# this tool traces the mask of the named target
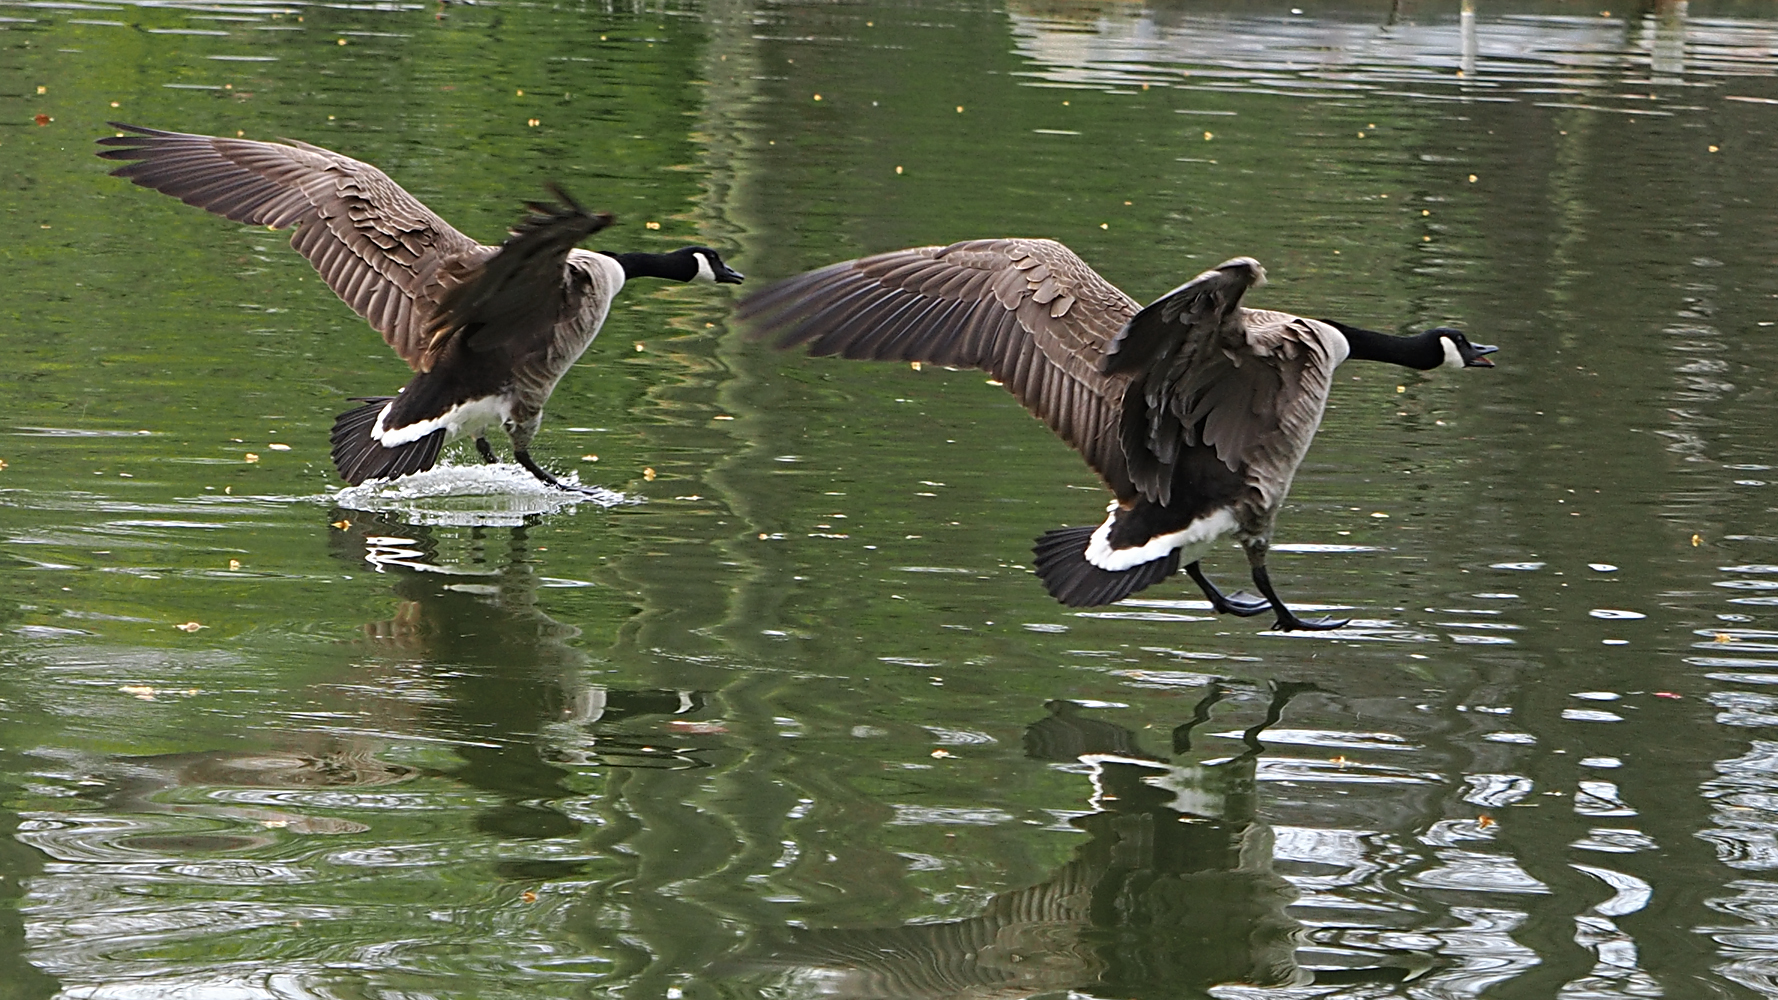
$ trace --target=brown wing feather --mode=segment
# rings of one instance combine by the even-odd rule
[[[1121,331],[1106,352],[1101,366],[1109,373],[1126,373],[1133,379],[1122,403],[1121,440],[1133,483],[1144,496],[1164,506],[1171,502],[1176,465],[1184,449],[1209,444],[1229,469],[1247,475],[1257,441],[1279,426],[1273,408],[1282,389],[1280,368],[1255,357],[1240,302],[1247,288],[1263,280],[1263,269],[1250,258],[1235,258],[1201,274],[1143,308]]]
[[[453,337],[467,335],[466,347],[481,352],[510,341],[546,343],[554,326],[570,309],[568,299],[573,285],[565,278],[566,259],[579,241],[611,224],[615,218],[609,212],[589,212],[558,186],[550,189],[559,200],[558,204],[528,203],[533,214],[515,227],[497,251],[463,274],[461,282],[443,292],[424,329],[425,343],[419,367],[428,371]]]
[[[836,264],[783,281],[743,300],[737,314],[759,336],[771,337],[779,348],[808,343],[812,354],[862,359],[914,361],[984,369],[1005,385],[1022,403],[1083,456],[1120,498],[1134,498],[1118,436],[1118,417],[1128,376],[1101,373],[1101,356],[1127,320],[1138,312],[1136,302],[1100,276],[1063,244],[1041,239],[997,239],[907,249]]]
[[[313,145],[276,143],[171,132],[111,123],[134,134],[98,139],[103,159],[131,161],[112,173],[235,221],[277,228],[297,227],[290,243],[312,263],[331,289],[371,324],[411,367],[421,368],[427,342],[427,328],[442,294],[461,280],[462,274],[496,252],[455,230],[375,167]]]

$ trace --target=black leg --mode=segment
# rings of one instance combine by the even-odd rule
[[[1327,630],[1340,628],[1349,623],[1349,619],[1324,618],[1311,621],[1301,619],[1291,612],[1277,595],[1271,583],[1262,555],[1252,563],[1253,580],[1258,588],[1270,601],[1277,614],[1273,629],[1277,631],[1304,630]]]
[[[1195,561],[1186,566],[1186,573],[1200,588],[1217,613],[1248,617],[1261,614],[1272,608],[1271,602],[1239,593],[1224,596],[1203,574],[1199,562]]]
[[[486,464],[498,464],[498,458],[490,444],[485,437],[477,436],[475,440],[475,445],[479,454]]]

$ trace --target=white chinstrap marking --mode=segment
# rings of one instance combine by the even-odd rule
[[[692,280],[696,281],[715,282],[716,275],[711,261],[706,253],[694,251],[693,256],[698,260],[698,271]]]
[[[1308,320],[1330,350],[1331,358],[1330,368],[1336,368],[1350,358],[1351,350],[1350,342],[1339,329],[1321,321]]]
[[[1153,537],[1141,546],[1118,549],[1111,548],[1108,538],[1118,514],[1117,504],[1112,504],[1107,520],[1093,533],[1085,551],[1085,557],[1092,565],[1110,572],[1122,572],[1164,557],[1174,549],[1185,550],[1181,560],[1189,562],[1201,557],[1216,540],[1237,530],[1239,526],[1232,512],[1226,508],[1219,509],[1209,515],[1199,518],[1181,530]]]
[[[385,424],[395,401],[386,404],[379,414],[371,432],[372,439],[385,448],[395,448],[418,440],[442,428],[447,430],[447,440],[480,430],[493,423],[503,423],[511,418],[512,402],[503,396],[486,396],[459,403],[438,416],[394,429],[386,429]]]
[[[1440,340],[1444,356],[1443,367],[1452,368],[1462,368],[1466,366],[1462,355],[1450,337],[1441,335]]]

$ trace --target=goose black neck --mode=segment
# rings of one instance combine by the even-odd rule
[[[617,261],[624,271],[626,281],[640,277],[682,281],[690,281],[698,275],[698,261],[694,255],[684,249],[667,253],[632,252],[604,254]]]
[[[1422,370],[1437,368],[1446,360],[1443,346],[1438,335],[1431,331],[1411,336],[1393,336],[1329,321],[1345,336],[1350,349],[1349,360],[1379,361]]]

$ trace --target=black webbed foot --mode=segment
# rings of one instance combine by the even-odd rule
[[[1349,624],[1350,619],[1321,618],[1310,620],[1302,619],[1280,606],[1280,613],[1272,628],[1273,631],[1310,630],[1315,631],[1338,629]]]
[[[1269,579],[1267,568],[1258,558],[1250,555],[1254,562],[1252,569],[1253,580],[1258,588],[1269,600],[1277,615],[1273,628],[1274,631],[1308,630],[1315,631],[1336,629],[1349,624],[1349,619],[1320,618],[1311,621],[1298,618],[1277,595]]]
[[[539,480],[552,487],[568,492],[578,493],[591,496],[600,495],[600,491],[591,488],[563,483],[536,463],[526,451],[515,450],[515,459],[528,471]]]
[[[1204,575],[1198,562],[1187,564],[1186,572],[1200,588],[1216,613],[1247,617],[1256,616],[1272,609],[1272,602],[1239,592],[1226,596]]]

